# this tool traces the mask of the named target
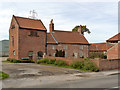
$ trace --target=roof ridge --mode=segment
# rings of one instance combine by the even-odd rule
[[[103,43],[89,43],[92,44],[106,44],[106,42],[101,42]]]
[[[40,19],[34,19],[25,17],[17,16],[14,15],[14,17],[26,19],[34,20],[37,21],[35,20],[40,21],[42,20]]]
[[[68,32],[73,33],[71,32],[75,33],[79,33],[79,32],[67,31],[59,30],[55,30],[52,32],[56,31],[61,32]]]
[[[108,41],[113,38],[120,34],[120,32],[116,34],[110,38],[105,41]],[[118,38],[119,40],[119,35]]]

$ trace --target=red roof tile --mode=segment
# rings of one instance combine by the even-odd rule
[[[108,39],[107,41],[119,41],[120,39],[120,33],[119,33],[114,36]]]
[[[14,16],[17,21],[17,22],[19,26],[19,27],[23,28],[32,29],[45,30],[46,30],[46,29],[41,20],[35,19],[26,18],[22,17]]]
[[[107,43],[92,43],[90,46],[90,51],[106,51],[113,46],[115,45],[107,45]]]
[[[54,32],[52,32],[52,36],[53,35],[55,40],[59,43],[66,43],[79,44],[89,44],[85,37],[83,37],[85,36],[79,33],[79,32],[65,31],[54,30]]]
[[[47,33],[47,43],[56,43],[54,39],[53,39],[51,34],[49,33]]]
[[[106,51],[107,50],[106,43],[94,43],[90,45],[90,51]]]

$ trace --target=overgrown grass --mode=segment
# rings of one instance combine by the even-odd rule
[[[99,70],[97,66],[92,62],[88,59],[83,60],[79,61],[75,61],[73,62],[69,65],[66,64],[65,61],[61,60],[50,59],[46,57],[47,58],[44,58],[40,60],[37,61],[37,64],[47,65],[54,66],[62,67],[75,69],[85,71],[91,71],[98,72]],[[49,63],[52,61],[54,61],[54,63]]]
[[[0,79],[4,79],[9,77],[9,75],[5,73],[0,71]]]
[[[8,63],[6,62],[10,63],[12,62],[5,60],[1,62]]]

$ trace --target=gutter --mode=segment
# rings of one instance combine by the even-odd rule
[[[52,33],[50,33],[57,44],[58,44],[58,41],[57,41]]]

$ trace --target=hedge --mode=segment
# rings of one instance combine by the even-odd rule
[[[32,60],[22,60],[11,58],[9,58],[6,60],[12,63],[34,63],[34,61]]]

